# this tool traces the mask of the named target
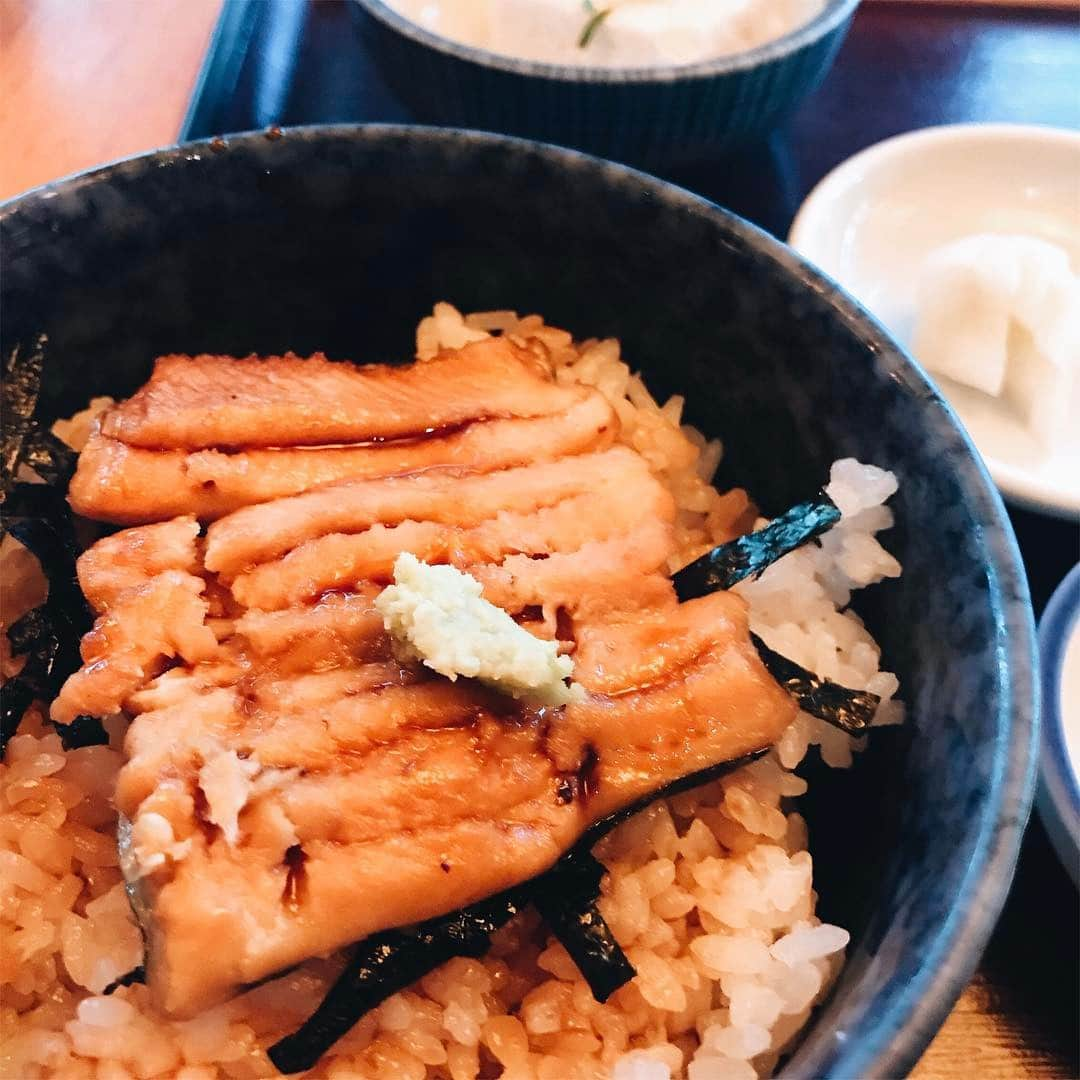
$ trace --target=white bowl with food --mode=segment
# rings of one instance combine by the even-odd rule
[[[1061,861],[1076,884],[1080,888],[1080,566],[1076,566],[1067,576],[1055,592],[1042,617],[1039,626],[1044,726],[1040,756],[1040,779],[1037,797],[1039,813]]]
[[[829,174],[803,203],[790,232],[789,242],[849,290],[883,321],[937,380],[967,427],[1001,490],[1016,503],[1065,517],[1080,515],[1080,230],[1076,201],[1080,133],[1036,126],[973,124],[926,129],[895,137],[859,153]]]
[[[712,150],[758,140],[781,125],[826,76],[846,33],[859,0],[609,0],[583,3],[573,0],[353,0],[379,71],[418,121],[501,132],[579,148],[606,157],[663,168]]]

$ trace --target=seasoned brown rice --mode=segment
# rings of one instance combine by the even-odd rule
[[[596,852],[608,868],[599,907],[639,974],[603,1005],[596,1002],[563,948],[529,911],[498,933],[486,958],[452,960],[367,1015],[308,1075],[330,1078],[565,1080],[742,1080],[771,1073],[842,965],[848,932],[818,921],[805,822],[792,806],[807,784],[792,771],[813,743],[833,765],[849,765],[858,742],[802,713],[769,756],[714,783],[649,806],[602,841]],[[122,718],[109,721],[110,745],[67,751],[35,705],[27,713],[0,770],[0,1077],[114,1080],[167,1076],[187,1080],[275,1076],[264,1047],[305,1020],[344,961],[339,957],[313,961],[191,1021],[170,1021],[155,1011],[143,986],[100,992],[141,959],[141,940],[127,904],[117,860],[111,792],[121,762]],[[879,648],[846,604],[851,590],[900,572],[873,537],[892,522],[884,503],[897,485],[890,474],[849,460],[834,464],[829,491],[844,515],[820,546],[801,549],[740,589],[751,605],[752,625],[772,646],[829,678],[882,695],[878,724],[901,720],[895,676],[879,670]],[[568,333],[507,311],[463,315],[442,303],[417,328],[418,357],[496,332],[546,345],[560,381],[591,383],[605,394],[621,415],[622,439],[639,450],[675,494],[682,564],[754,514],[744,492],[719,493],[710,485],[722,448],[681,423],[682,398],[658,405],[622,360],[617,340],[574,342]],[[8,538],[0,549],[4,625],[40,601],[46,588],[32,557]],[[78,448],[105,398],[56,431]],[[3,677],[18,669],[0,634]]]

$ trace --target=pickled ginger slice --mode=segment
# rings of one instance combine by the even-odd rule
[[[1080,363],[1080,280],[1072,271],[1065,249],[1030,236],[974,234],[937,249],[926,260],[919,288],[917,317],[913,343],[915,354],[931,371],[999,399],[1044,443],[1054,443],[1067,420],[1071,389]]]

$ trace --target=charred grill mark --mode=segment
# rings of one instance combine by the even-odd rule
[[[461,685],[466,686],[480,695],[484,702],[485,711],[498,720],[505,722],[512,722],[533,719],[530,713],[535,712],[521,702],[508,696],[499,694],[475,679],[464,677],[459,677],[458,681]]]
[[[583,801],[587,801],[599,791],[599,755],[593,743],[586,743],[582,760],[577,772],[577,777],[581,796]]]
[[[561,643],[566,643],[569,647],[568,652],[576,649],[576,638],[573,617],[565,608],[559,607],[556,613],[556,621],[555,638]]]
[[[469,688],[480,696],[483,714],[499,723],[501,727],[517,730],[533,728],[536,736],[536,747],[539,752],[545,753],[546,736],[553,719],[563,714],[563,707],[539,705],[516,699],[492,689],[479,681],[465,677],[459,677],[458,684]]]
[[[555,802],[560,805],[567,805],[576,800],[585,803],[599,791],[599,755],[594,745],[588,742],[584,745],[581,761],[573,772],[562,771],[556,774],[555,783]]]
[[[307,856],[302,846],[298,843],[287,848],[284,854],[283,862],[286,867],[286,879],[282,897],[285,907],[294,915],[300,908],[306,899],[307,885],[307,873],[306,868]]]

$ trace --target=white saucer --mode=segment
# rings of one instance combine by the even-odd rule
[[[1080,568],[1078,564],[1055,591],[1040,621],[1039,634],[1043,704],[1039,783],[1036,800],[1040,816],[1061,859],[1076,884],[1080,887]]]
[[[919,269],[930,250],[971,233],[1024,233],[1056,243],[1070,252],[1075,270],[1080,267],[1080,133],[1046,127],[976,124],[930,128],[885,140],[842,163],[812,191],[797,215],[788,242],[840,283],[880,319],[903,345],[910,342]],[[997,484],[1009,500],[1069,519],[1080,514],[1080,378],[1073,389],[1071,433],[1049,453],[996,399],[941,378],[941,389],[971,434]]]

